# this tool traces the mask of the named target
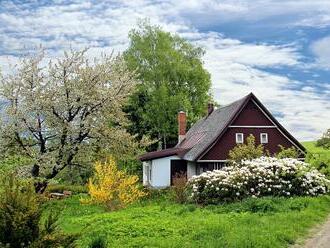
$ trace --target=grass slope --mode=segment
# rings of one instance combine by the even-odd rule
[[[67,233],[74,233],[82,235],[78,241],[78,247],[87,247],[91,240],[99,235],[106,237],[109,247],[182,247],[264,247],[286,247],[307,232],[310,227],[319,222],[323,221],[330,211],[330,196],[322,196],[313,198],[303,197],[287,199],[281,198],[248,199],[242,202],[201,208],[191,205],[180,205],[164,200],[151,200],[140,203],[125,209],[113,212],[106,212],[102,207],[90,205],[80,205],[78,195],[71,198],[59,201],[52,201],[46,204],[45,212],[57,210],[61,211],[59,222],[60,227]]]
[[[320,154],[321,156],[330,157],[330,150],[325,149],[321,147],[317,147],[315,141],[310,141],[306,142],[302,142],[303,146],[307,149],[308,152],[315,154]]]

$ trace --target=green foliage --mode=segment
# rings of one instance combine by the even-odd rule
[[[53,212],[47,216],[41,229],[39,226],[41,219],[42,210],[40,200],[34,190],[32,183],[28,181],[22,181],[16,178],[12,172],[1,179],[0,204],[0,247],[18,248],[23,247],[37,248],[52,247],[56,248],[65,247],[71,247],[76,238],[74,235],[68,235],[61,232],[57,226],[57,215]]]
[[[32,162],[33,161],[29,158],[25,156],[17,155],[4,155],[0,160],[0,172],[3,173],[8,173],[20,167],[27,166],[25,165],[30,165]]]
[[[298,158],[299,156],[298,152],[295,147],[285,148],[284,146],[280,145],[279,144],[280,150],[276,155],[276,157],[281,159],[282,158]]]
[[[51,193],[60,192],[58,193],[63,193],[63,191],[71,191],[73,195],[74,194],[88,193],[87,187],[83,185],[78,185],[60,184],[49,184],[46,190],[46,192]]]
[[[324,149],[326,148],[316,146],[316,142],[304,142],[303,145],[307,148],[308,152],[307,156],[306,157],[306,161],[321,172],[322,173],[326,175],[329,180],[330,178],[330,153],[329,149]]]
[[[236,145],[233,149],[229,151],[229,158],[230,160],[238,163],[243,160],[245,159],[249,160],[260,157],[265,154],[264,153],[264,148],[262,144],[256,145],[255,142],[255,137],[251,134],[247,137],[246,142],[246,144],[240,144]]]
[[[141,22],[138,29],[132,29],[129,35],[130,41],[129,47],[123,54],[129,68],[137,71],[141,83],[138,87],[137,92],[130,97],[130,105],[127,110],[133,123],[130,128],[132,133],[137,134],[149,134],[153,138],[160,139],[165,147],[167,143],[175,143],[177,140],[177,125],[176,118],[178,111],[183,110],[188,113],[188,120],[190,123],[195,121],[205,114],[207,103],[210,99],[209,92],[211,86],[210,75],[203,67],[202,58],[204,52],[202,48],[193,45],[184,39],[162,30],[156,26],[152,26],[146,22]]]
[[[310,198],[302,197],[298,197],[287,199],[279,197],[264,197],[262,198],[246,198],[241,201],[228,204],[222,204],[220,209],[218,206],[212,205],[206,206],[207,209],[215,209],[219,213],[226,213],[230,212],[235,213],[246,213],[246,212],[262,214],[270,214],[279,213],[287,211],[302,211],[309,207],[311,203]]]
[[[88,247],[92,240],[102,234],[107,241],[108,247],[218,247],[234,248],[247,247],[264,248],[287,247],[301,237],[307,234],[308,229],[324,221],[330,212],[330,196],[310,197],[295,197],[291,198],[271,197],[256,199],[247,199],[240,202],[218,205],[211,205],[203,208],[195,205],[187,205],[177,204],[159,195],[164,200],[160,201],[155,196],[167,191],[158,191],[153,194],[154,199],[150,200],[146,203],[136,204],[125,209],[109,213],[98,206],[88,205],[80,205],[78,196],[59,201],[48,202],[46,210],[51,211],[55,208],[63,209],[60,215],[59,223],[66,233],[81,234],[77,243],[77,247]]]
[[[82,164],[78,166],[70,166],[64,169],[56,176],[55,180],[56,180],[61,183],[66,184],[71,184],[78,185],[78,184],[82,185],[87,183],[89,177],[91,177],[93,172],[92,166],[89,164]]]
[[[48,214],[43,224],[43,228],[40,232],[38,238],[28,247],[33,248],[41,248],[48,247],[57,248],[61,248],[65,247],[66,248],[75,247],[74,243],[77,238],[77,236],[76,235],[66,234],[61,231],[58,227],[57,223],[58,217],[58,213],[54,212]]]
[[[105,237],[101,236],[95,236],[97,237],[93,238],[88,247],[91,248],[106,248],[107,246],[107,242]]]
[[[37,239],[39,232],[39,221],[41,213],[39,209],[39,202],[32,186],[29,182],[24,182],[17,179],[12,172],[1,179],[1,183],[2,187],[0,193],[0,244],[7,245],[10,247],[27,247],[32,242]]]
[[[329,180],[330,178],[330,156],[323,156],[319,154],[308,153],[306,157],[306,161],[307,161],[314,167],[322,173],[326,175]]]
[[[330,149],[330,129],[328,129],[318,141],[317,139],[316,146],[325,148],[326,149]]]

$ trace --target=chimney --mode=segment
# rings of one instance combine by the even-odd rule
[[[214,104],[212,103],[208,103],[208,110],[207,108],[208,112],[208,116],[213,112],[214,108]]]
[[[185,138],[186,132],[186,127],[187,123],[186,118],[186,113],[182,111],[181,110],[178,114],[178,143],[181,143],[184,138]]]

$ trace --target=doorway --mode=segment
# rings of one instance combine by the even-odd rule
[[[187,161],[183,160],[171,160],[171,185],[173,185],[173,178],[179,175],[185,175],[187,181]]]

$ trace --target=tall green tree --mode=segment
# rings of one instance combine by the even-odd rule
[[[130,131],[135,134],[147,134],[160,141],[164,149],[177,141],[177,112],[183,110],[187,112],[188,116],[188,122],[192,123],[205,114],[207,103],[211,100],[210,91],[211,84],[210,75],[203,67],[202,56],[205,54],[203,49],[190,43],[177,35],[164,31],[159,27],[150,25],[148,22],[141,22],[138,28],[133,30],[129,33],[130,43],[128,48],[124,53],[124,58],[129,69],[136,71],[141,82],[136,92],[130,97],[130,104],[127,110],[133,124]]]

